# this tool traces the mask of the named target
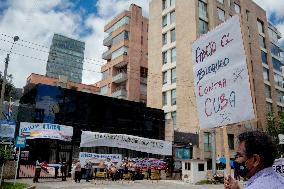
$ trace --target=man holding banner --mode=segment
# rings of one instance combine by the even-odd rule
[[[261,188],[270,189],[279,189],[284,188],[284,178],[279,175],[273,170],[272,166],[276,157],[277,150],[276,146],[271,137],[262,132],[256,131],[241,133],[238,138],[239,140],[239,146],[237,152],[237,156],[235,161],[240,164],[240,176],[244,177],[249,179],[244,187],[247,189],[257,189]],[[226,189],[241,189],[237,181],[229,175],[229,176],[225,178],[224,185]]]

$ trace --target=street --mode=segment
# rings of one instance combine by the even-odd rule
[[[78,189],[76,188],[85,189],[122,189],[127,188],[144,189],[148,189],[152,188],[159,189],[171,188],[178,189],[190,189],[188,188],[205,189],[211,188],[214,189],[222,189],[224,185],[194,185],[182,182],[183,181],[177,180],[168,180],[150,181],[146,180],[132,181],[109,181],[97,180],[93,180],[89,183],[84,180],[81,180],[81,183],[76,183],[73,181],[69,180],[65,182],[60,181],[62,180],[46,179],[41,179],[40,178],[39,183],[32,183],[32,179],[18,179],[17,182],[26,183],[30,184],[31,185],[35,185],[37,189]]]

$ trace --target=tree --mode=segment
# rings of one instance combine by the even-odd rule
[[[272,114],[268,114],[267,119],[267,131],[270,136],[276,141],[277,145],[278,157],[281,157],[281,155],[284,155],[284,146],[283,144],[279,144],[279,140],[278,135],[280,134],[284,134],[284,113],[282,112],[280,112],[278,116],[276,116]]]
[[[12,74],[8,74],[6,78],[7,78],[7,82],[5,86],[4,100],[9,101],[11,96],[12,94],[12,96],[16,93],[16,89],[13,84],[12,81],[13,81],[13,77]],[[1,70],[0,72],[0,89],[1,91],[3,80],[3,76]],[[16,100],[15,98],[14,100]]]

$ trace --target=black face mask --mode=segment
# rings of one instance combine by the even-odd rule
[[[250,171],[246,166],[247,159],[245,162],[239,163],[239,168],[238,172],[241,177],[245,178],[249,172]]]

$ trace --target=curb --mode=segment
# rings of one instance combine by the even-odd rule
[[[34,186],[31,186],[24,189],[36,189],[36,186],[32,185]]]

